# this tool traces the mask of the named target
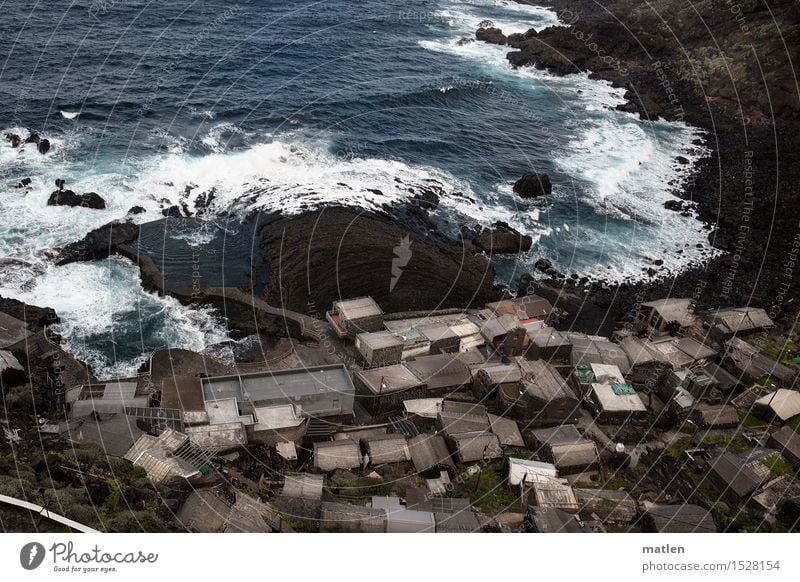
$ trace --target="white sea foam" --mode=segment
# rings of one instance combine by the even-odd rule
[[[77,118],[80,114],[80,112],[70,112],[61,110],[60,113],[62,117],[68,120],[73,120]]]

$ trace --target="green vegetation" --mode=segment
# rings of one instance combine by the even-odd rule
[[[331,478],[329,482],[329,489],[334,494],[342,497],[357,498],[365,498],[375,496],[384,496],[390,494],[390,487],[382,482],[377,480],[359,476],[349,472],[336,472]]]
[[[476,474],[466,476],[465,487],[472,503],[487,512],[493,514],[506,509],[518,500],[519,495],[511,490],[501,475],[503,461],[483,468]]]
[[[769,425],[762,420],[752,415],[748,412],[743,410],[739,410],[738,413],[742,427],[754,429],[759,428],[765,428]]]
[[[790,476],[795,473],[791,464],[779,454],[775,453],[760,460],[760,463],[769,469],[772,478],[783,476]]]

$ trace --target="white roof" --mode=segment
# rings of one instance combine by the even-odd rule
[[[600,383],[621,382],[625,382],[624,377],[617,365],[601,364],[596,364],[592,363],[591,368],[596,380]]]
[[[255,430],[274,430],[278,429],[296,427],[300,425],[304,422],[304,418],[299,418],[296,414],[294,406],[290,404],[282,405],[258,407],[253,407],[256,423]]]
[[[646,407],[637,394],[616,394],[610,384],[606,383],[596,383],[591,384],[593,396],[595,401],[601,410],[608,412],[641,411],[646,411]]]
[[[239,411],[238,403],[235,398],[227,398],[229,399],[205,401],[205,405],[209,420],[209,424],[219,424],[235,422],[241,422],[248,425],[254,422],[252,415],[241,415]]]
[[[519,485],[523,482],[529,483],[546,481],[557,477],[557,470],[554,464],[509,457],[509,484],[513,486]]]

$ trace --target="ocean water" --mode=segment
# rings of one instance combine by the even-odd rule
[[[0,294],[55,308],[62,316],[67,347],[103,377],[130,374],[158,346],[202,348],[227,338],[226,326],[210,312],[193,310],[143,291],[135,268],[122,258],[55,268],[46,251],[81,237],[89,230],[124,215],[135,204],[148,209],[137,221],[155,220],[164,206],[187,203],[214,189],[211,221],[264,209],[293,213],[335,202],[367,209],[403,202],[420,186],[437,184],[443,194],[438,216],[451,227],[505,221],[536,239],[530,253],[498,259],[500,283],[510,283],[544,256],[563,272],[619,279],[637,277],[658,257],[666,270],[678,270],[702,258],[707,240],[699,222],[662,208],[705,150],[691,143],[702,135],[690,126],[664,122],[648,123],[612,109],[623,100],[621,91],[582,75],[560,78],[533,69],[513,70],[506,61],[507,48],[470,41],[479,23],[488,18],[507,33],[558,24],[553,11],[506,1],[477,0],[280,2],[275,0],[228,2],[81,0],[62,5],[0,2],[0,128],[25,136],[32,130],[50,139],[54,147],[45,157],[29,147],[19,151],[0,139]],[[77,192],[98,191],[109,205],[102,211],[45,206],[57,177]],[[555,192],[547,200],[523,201],[512,194],[513,181],[529,172],[548,172]],[[209,239],[211,228],[181,234],[189,246]],[[33,179],[29,190],[13,188],[24,176]],[[691,163],[674,163],[679,154]]]

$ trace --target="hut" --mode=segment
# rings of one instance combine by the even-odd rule
[[[557,469],[560,475],[569,475],[593,471],[600,468],[600,460],[598,451],[594,441],[584,438],[574,426],[566,425],[547,429],[540,429],[532,431],[532,435],[541,458],[553,464]]]
[[[461,345],[461,337],[446,323],[430,323],[417,326],[417,330],[430,342],[430,354],[437,354],[459,352]]]
[[[510,314],[520,321],[528,321],[532,320],[547,321],[555,311],[552,305],[546,298],[535,295],[525,295],[520,297],[506,299],[499,301],[486,304],[485,307],[496,315]]]
[[[550,478],[539,481],[535,481],[531,484],[530,499],[536,507],[545,508],[555,508],[574,513],[578,511],[579,505],[571,486],[565,479],[558,479]]]
[[[358,506],[342,503],[322,502],[320,530],[327,532],[375,533],[385,533],[387,529],[387,517],[385,509]]]
[[[518,392],[520,383],[522,379],[522,371],[519,365],[515,362],[505,363],[493,361],[476,365],[472,367],[473,380],[473,393],[477,399],[482,400],[495,396],[500,388],[514,392]]]
[[[710,329],[710,334],[719,341],[727,340],[736,335],[743,336],[774,327],[774,323],[763,308],[746,307],[715,310],[709,313],[706,318]]]
[[[643,303],[637,313],[634,326],[636,330],[654,334],[664,333],[670,330],[676,331],[690,327],[694,321],[691,299],[686,298],[668,298],[649,302]]]
[[[349,439],[314,443],[314,448],[313,457],[314,467],[324,471],[333,471],[337,469],[342,469],[346,470],[360,468],[362,464],[361,452],[357,443]]]
[[[556,478],[558,474],[555,466],[549,463],[509,457],[508,481],[510,486],[522,486],[536,482]]]
[[[324,482],[324,475],[319,474],[301,473],[289,473],[284,476],[284,486],[281,495],[284,497],[314,501],[318,501],[322,498]]]
[[[646,504],[639,522],[643,531],[651,533],[713,533],[717,531],[713,518],[709,511],[696,505],[687,504],[675,505],[664,505]]]
[[[452,513],[444,512],[435,512],[434,516],[436,524],[436,533],[471,533],[481,531],[481,525],[475,513],[470,510],[464,510]]]
[[[733,406],[727,405],[717,405],[713,406],[701,405],[693,409],[690,416],[691,420],[699,427],[705,429],[719,429],[734,428],[738,426],[740,421],[737,411]]]
[[[657,350],[652,342],[632,336],[623,338],[621,345],[630,362],[631,368],[628,376],[631,381],[640,384],[657,385],[666,370],[673,369],[674,365],[661,351]]]
[[[542,360],[553,363],[562,364],[568,363],[571,353],[571,344],[569,338],[560,332],[551,327],[543,327],[543,328],[527,330],[528,340],[528,348],[525,353],[526,358],[533,360]]]
[[[503,383],[498,392],[498,401],[501,409],[513,417],[528,420],[532,419],[539,424],[564,423],[574,421],[579,414],[579,400],[558,372],[549,364],[542,360],[527,360],[519,359],[519,365],[523,372],[523,380],[516,386]]]
[[[404,347],[404,342],[402,338],[389,331],[379,331],[377,332],[367,332],[358,334],[355,338],[355,346],[364,364],[369,368],[393,365],[401,363]]]
[[[437,469],[454,470],[455,466],[444,438],[438,435],[427,434],[423,433],[409,439],[408,443],[409,451],[417,473],[423,473],[432,469]]]
[[[423,511],[415,509],[409,509],[401,504],[399,498],[395,497],[391,497],[373,496],[370,505],[374,509],[378,509],[384,511],[386,515],[386,529],[387,533],[431,533],[435,532],[436,525],[434,514],[429,511]]]
[[[753,407],[753,411],[755,415],[765,420],[770,421],[786,422],[799,415],[800,415],[800,391],[781,388],[756,400]]]
[[[733,337],[725,343],[725,357],[741,373],[755,382],[765,376],[772,376],[783,382],[789,382],[795,375],[795,370],[777,362],[762,354],[760,350],[737,337]]]
[[[375,415],[397,411],[403,401],[423,397],[426,393],[426,384],[415,375],[403,364],[354,372],[353,381],[359,403],[371,413]]]
[[[796,469],[800,470],[800,434],[791,428],[785,426],[773,433],[769,436],[768,445],[772,448],[778,450]]]
[[[382,310],[371,297],[362,297],[334,302],[332,310],[325,315],[338,337],[355,338],[359,333],[368,332],[376,332],[382,330],[384,326],[384,315]]]
[[[488,414],[490,425],[490,429],[498,438],[502,446],[509,446],[524,447],[525,443],[517,424],[514,420],[491,414]]]
[[[362,439],[364,450],[369,459],[370,464],[375,465],[390,463],[406,462],[412,460],[405,435],[395,434],[390,434]]]
[[[589,338],[585,339],[575,337],[572,341],[572,349],[570,359],[570,364],[574,367],[582,365],[600,364],[617,366],[622,374],[627,374],[630,369],[630,365],[628,357],[622,347],[616,344],[607,341]]]
[[[498,352],[508,356],[520,355],[523,353],[527,338],[526,330],[520,323],[516,317],[510,314],[505,314],[491,317],[483,322],[480,329],[481,334],[485,341],[490,345]]]
[[[618,424],[629,422],[640,422],[647,419],[647,409],[637,393],[630,384],[619,382],[609,382],[605,383],[592,383],[589,398],[590,408],[600,423]]]
[[[450,435],[448,439],[451,443],[453,447],[454,455],[461,463],[466,463],[499,458],[503,456],[502,449],[498,437],[492,433],[487,431],[476,431],[474,432],[462,433]]]
[[[584,533],[584,531],[574,514],[566,512],[558,508],[539,507],[529,506],[524,520],[523,527],[524,531],[531,533]]]
[[[483,357],[477,350],[458,354],[444,354],[423,356],[407,361],[404,365],[426,388],[426,395],[430,397],[444,395],[462,389],[472,389],[472,375],[468,366],[483,362]]]
[[[726,500],[735,504],[741,503],[750,497],[769,477],[769,469],[758,461],[768,456],[770,452],[762,449],[752,451],[745,455],[739,455],[727,452],[721,454],[711,461],[708,475],[708,479]]]

